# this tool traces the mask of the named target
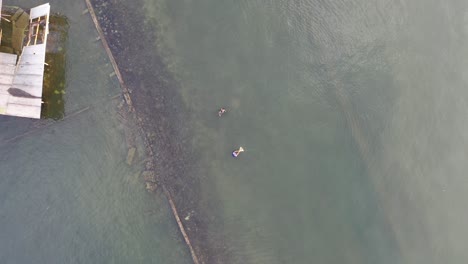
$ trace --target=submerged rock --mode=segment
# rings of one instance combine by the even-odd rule
[[[143,177],[146,182],[151,182],[155,183],[156,182],[155,173],[154,171],[144,171],[142,174]]]
[[[152,182],[146,182],[146,189],[151,192],[154,192],[157,188],[157,184]]]
[[[152,170],[154,167],[154,163],[150,160],[148,160],[145,164],[146,171],[147,170]]]
[[[133,163],[134,158],[136,153],[136,149],[137,148],[133,147],[129,149],[127,155],[126,162],[128,165],[132,165]]]

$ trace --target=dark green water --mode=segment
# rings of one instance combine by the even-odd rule
[[[223,238],[234,263],[465,263],[468,258],[465,241],[468,234],[465,201],[468,188],[467,172],[468,76],[468,3],[464,1],[380,1],[255,0],[146,0],[144,19],[157,29],[159,50],[180,84],[180,93],[193,118],[189,125],[194,139],[188,147],[199,150],[194,172],[201,180],[203,190],[198,213],[213,219],[207,234],[213,241]],[[100,44],[93,41],[96,35],[88,15],[82,15],[83,1],[51,1],[52,7],[70,18],[65,105],[66,114],[94,103],[106,101],[78,116],[0,147],[0,263],[191,263],[164,199],[145,194],[142,183],[134,176],[141,168],[125,166],[126,148],[122,124],[116,114],[117,101],[104,100],[119,90]],[[1,117],[1,138],[5,140],[31,128],[35,122]],[[241,145],[247,150],[237,160],[230,157],[231,151]],[[229,111],[219,119],[216,112],[222,105]],[[22,0],[14,4],[32,6],[34,1]]]

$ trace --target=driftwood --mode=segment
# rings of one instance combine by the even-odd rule
[[[177,223],[186,243],[189,248],[190,252],[191,252],[192,258],[195,264],[199,264],[199,262],[196,254],[193,248],[189,238],[186,232],[182,222],[180,219],[177,209],[169,192],[165,187],[164,184],[162,187],[165,194],[168,199],[170,205]]]
[[[126,86],[124,81],[117,64],[108,44],[104,34],[97,19],[94,9],[91,4],[89,0],[85,0],[87,6],[92,19],[95,25],[95,26],[105,50],[114,69],[116,75],[120,84],[121,88],[123,91],[123,95],[126,102],[129,107],[129,110],[133,112],[133,106],[129,93],[127,86]]]

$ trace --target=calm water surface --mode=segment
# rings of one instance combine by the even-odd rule
[[[158,27],[161,38],[159,45],[170,67],[181,83],[181,94],[193,113],[194,140],[192,148],[199,149],[200,161],[196,171],[205,186],[203,207],[216,200],[219,208],[205,208],[216,217],[210,232],[214,240],[222,234],[228,239],[227,251],[233,254],[235,263],[460,263],[468,259],[465,243],[468,230],[465,225],[468,217],[464,204],[468,182],[466,178],[468,98],[467,85],[468,10],[466,1],[389,1],[243,0],[237,1],[203,0],[195,1],[173,0],[146,0],[148,22]],[[247,151],[237,160],[230,158],[230,151],[242,145]],[[216,116],[216,109],[224,105],[229,111],[221,119]]]
[[[120,93],[120,88],[114,76],[110,78],[109,74],[113,71],[100,42],[95,41],[96,33],[89,15],[82,15],[85,5],[84,1],[51,1],[52,11],[68,16],[70,25],[67,46],[67,57],[65,107],[65,115],[69,116],[77,110],[90,106],[89,110],[47,127],[38,130],[13,142],[0,145],[0,263],[191,263],[187,249],[182,241],[165,198],[146,193],[143,182],[139,177],[144,153],[139,151],[135,166],[130,167],[125,162],[127,151],[124,134],[125,125],[117,115],[119,99],[110,101],[109,97]],[[0,138],[2,142],[22,133],[33,130],[40,122],[1,116],[0,121]],[[43,2],[28,1],[3,1],[4,5],[17,5],[28,8]]]
[[[467,197],[468,97],[468,5],[466,1],[393,1],[237,0],[146,0],[144,19],[160,32],[159,47],[180,84],[180,93],[191,112],[194,139],[189,147],[199,150],[199,159],[193,172],[200,177],[204,189],[198,212],[214,219],[209,231],[211,239],[224,238],[235,263],[465,263],[468,258],[466,247],[468,213],[464,205]],[[126,150],[121,124],[115,116],[115,102],[109,101],[80,115],[1,147],[0,210],[0,262],[5,263],[130,263],[189,263],[189,258],[163,199],[147,196],[135,175],[139,168],[124,165]],[[93,41],[95,33],[88,15],[82,15],[83,1],[51,1],[54,8],[70,17],[67,78],[66,111],[70,113],[120,91],[116,82],[108,77],[111,70],[101,46]],[[34,122],[2,117],[0,137],[5,140],[31,128]],[[230,151],[242,145],[246,150],[238,159],[230,158]],[[220,120],[215,113],[222,105],[229,110]],[[29,7],[37,2],[22,0],[14,2]]]

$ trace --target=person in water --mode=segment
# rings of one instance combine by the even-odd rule
[[[234,150],[232,153],[232,156],[236,158],[237,157],[239,156],[241,152],[244,152],[244,150],[241,146],[238,150]]]
[[[221,117],[226,111],[226,109],[224,108],[220,108],[220,110],[218,112],[219,117]]]

